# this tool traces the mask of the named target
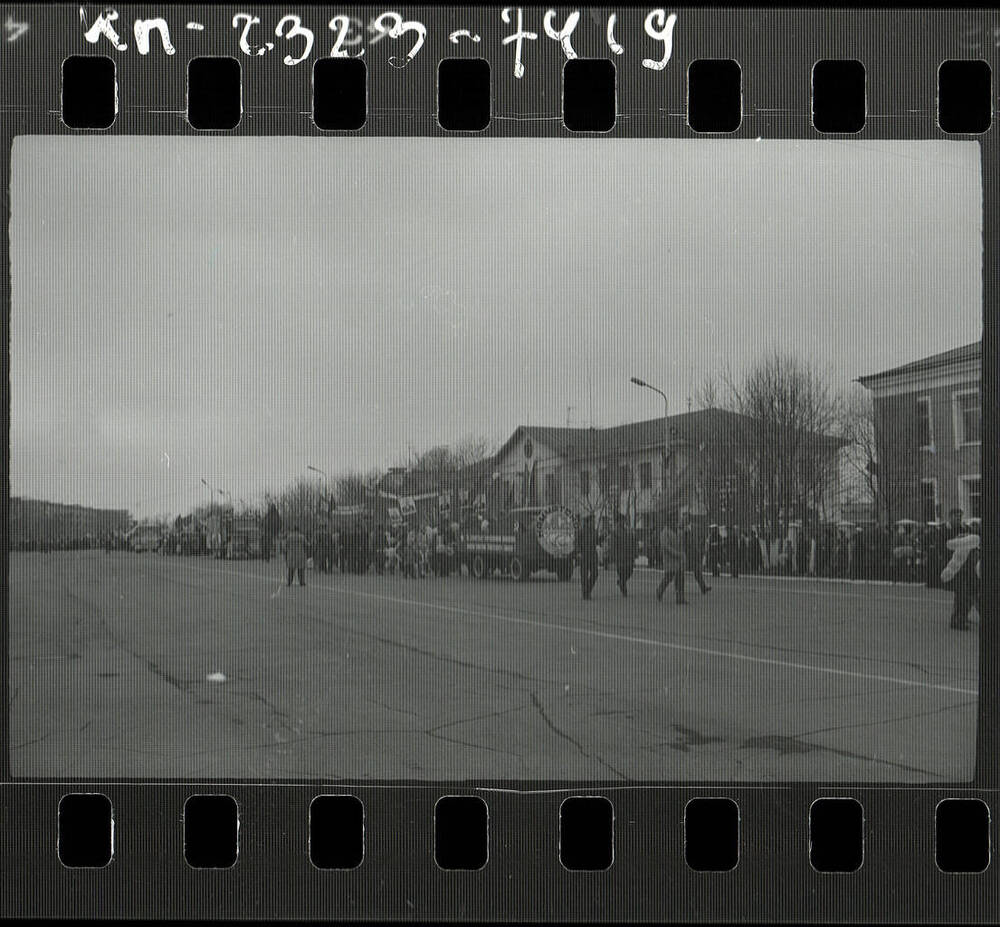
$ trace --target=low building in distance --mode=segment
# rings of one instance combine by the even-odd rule
[[[127,510],[97,508],[11,496],[9,514],[9,542],[12,548],[27,542],[49,542],[66,541],[88,537],[99,538],[112,534],[121,534],[128,530],[132,522],[130,514]]]

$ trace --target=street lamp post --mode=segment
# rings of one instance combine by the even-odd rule
[[[329,475],[323,470],[317,467],[311,465],[307,465],[306,469],[320,474],[323,478],[323,490],[320,495],[321,501],[326,502],[330,494],[329,479]],[[323,498],[325,494],[327,498]]]
[[[664,437],[664,468],[670,453],[670,439],[668,419],[669,411],[667,396],[663,391],[641,379],[634,376],[630,378],[630,382],[637,386],[649,389],[657,393],[662,397],[664,404],[664,417],[663,421]],[[663,482],[663,489],[666,490],[666,474],[664,471]]]

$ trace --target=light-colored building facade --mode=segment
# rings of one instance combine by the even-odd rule
[[[758,523],[761,505],[735,475],[727,475],[725,450],[719,444],[720,437],[732,432],[734,418],[753,429],[745,418],[719,409],[706,409],[602,429],[520,426],[502,446],[494,461],[494,493],[501,506],[564,504],[578,514],[593,513],[599,517],[622,513],[635,527],[652,527],[659,524],[658,514],[667,508],[687,510],[697,519],[748,526]],[[828,517],[836,519],[839,486],[834,472],[827,494]],[[829,442],[830,455],[838,454],[838,443]],[[664,450],[668,429],[670,454],[665,457]]]
[[[893,422],[891,432],[899,446],[885,452],[913,462],[914,466],[900,477],[901,486],[896,487],[896,517],[925,521],[946,518],[950,508],[960,507],[968,518],[981,517],[982,470],[981,465],[982,413],[981,389],[982,359],[981,342],[976,342],[861,378],[857,381],[872,393],[875,422]]]

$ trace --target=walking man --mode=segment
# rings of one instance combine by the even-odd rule
[[[292,586],[293,577],[297,573],[300,587],[306,585],[304,577],[307,559],[306,538],[299,529],[297,525],[294,525],[286,537],[285,546],[285,551],[287,574],[287,586]]]
[[[950,623],[950,627],[955,630],[965,631],[971,629],[968,620],[970,610],[974,605],[981,618],[981,609],[980,586],[981,582],[980,539],[978,534],[968,533],[956,536],[947,541],[947,548],[953,552],[952,558],[941,573],[943,583],[954,591],[954,600]]]
[[[668,586],[673,582],[675,586],[676,604],[681,605],[688,604],[684,596],[684,575],[686,567],[682,535],[682,528],[676,512],[668,512],[666,518],[665,525],[660,534],[660,547],[662,559],[663,575],[656,592],[656,599],[660,602]]]
[[[696,582],[702,594],[706,594],[712,589],[706,583],[702,571],[702,562],[705,551],[705,540],[702,534],[695,525],[689,511],[683,515],[683,540],[684,551],[688,566],[692,571]]]
[[[708,563],[711,569],[713,578],[719,578],[720,574],[720,568],[722,540],[719,533],[719,529],[717,525],[713,524],[709,526],[709,533],[707,542],[708,558]]]
[[[272,501],[269,506],[261,525],[261,538],[262,556],[265,561],[270,561],[274,540],[281,532],[281,519],[276,506]]]
[[[598,577],[598,556],[597,549],[598,539],[594,524],[594,518],[592,514],[585,516],[581,527],[577,534],[576,543],[577,552],[580,560],[582,600],[590,600],[592,592]]]
[[[738,526],[728,526],[727,530],[726,543],[728,557],[730,566],[731,578],[738,579],[741,554],[740,535]]]
[[[623,597],[627,597],[627,583],[633,574],[635,561],[638,552],[636,539],[626,523],[625,516],[619,515],[610,539],[610,559],[615,563],[618,575],[618,586]]]

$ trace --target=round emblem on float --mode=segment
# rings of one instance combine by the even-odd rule
[[[533,443],[529,437],[525,442],[523,450],[524,450],[524,456],[527,458],[531,458],[533,454]]]
[[[535,531],[540,545],[551,557],[568,557],[572,555],[575,544],[576,520],[571,510],[555,504],[541,511],[535,521]]]

